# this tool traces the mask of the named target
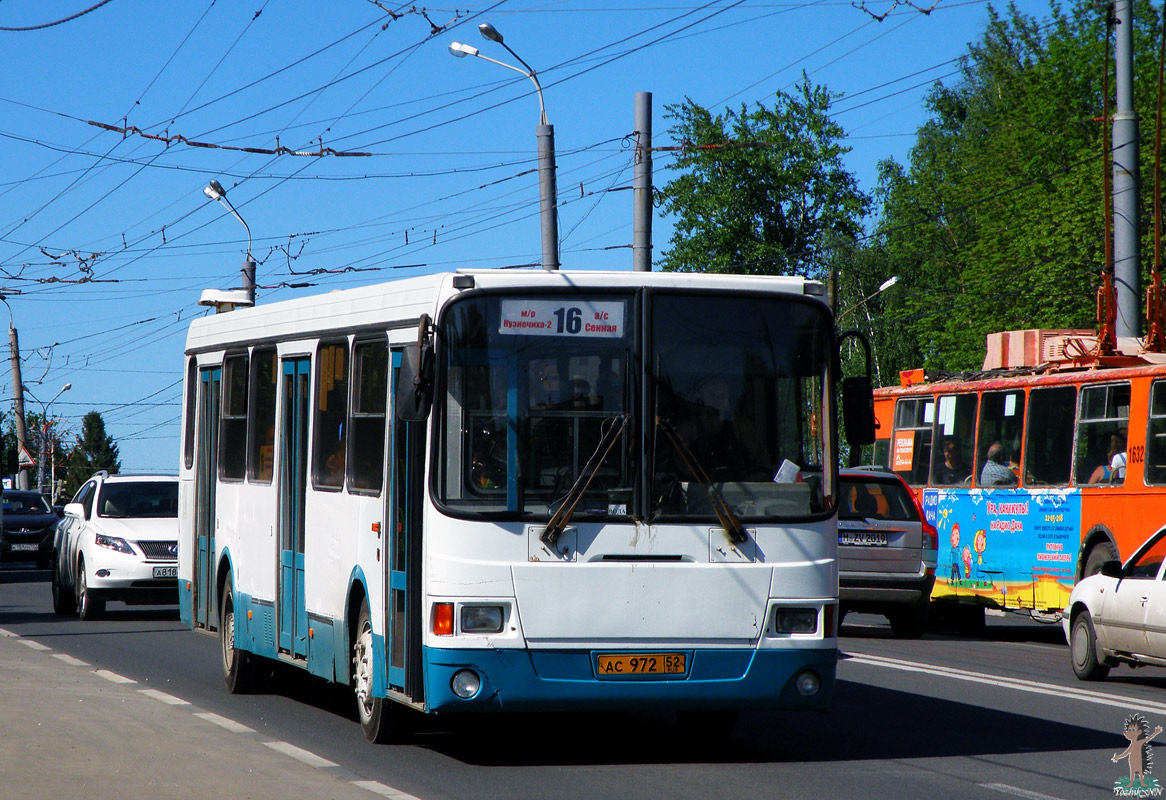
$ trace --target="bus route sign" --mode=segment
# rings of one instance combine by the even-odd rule
[[[625,333],[624,302],[594,302],[575,299],[560,300],[540,300],[506,299],[501,304],[500,333],[506,335],[562,336],[576,338],[622,338]]]

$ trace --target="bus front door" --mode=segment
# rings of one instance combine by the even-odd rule
[[[195,535],[197,554],[193,564],[194,612],[195,626],[213,630],[217,623],[214,593],[214,568],[218,439],[221,405],[220,391],[222,372],[221,366],[202,370],[199,375],[198,436],[197,446]]]
[[[282,365],[283,397],[283,413],[281,423],[280,493],[281,503],[279,522],[280,534],[280,565],[278,609],[280,651],[296,657],[307,657],[307,619],[304,577],[305,528],[304,513],[307,485],[308,422],[310,398],[310,361],[307,357],[284,360]]]
[[[424,703],[421,638],[421,527],[422,491],[424,484],[425,422],[403,422],[392,414],[390,428],[390,490],[388,494],[390,529],[387,564],[388,574],[387,619],[388,681],[391,690],[403,694],[415,703]],[[392,356],[392,387],[397,385],[402,353],[395,351]]]

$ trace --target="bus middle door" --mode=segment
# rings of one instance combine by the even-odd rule
[[[282,363],[283,413],[281,421],[280,498],[279,528],[280,532],[280,559],[278,591],[279,650],[299,658],[307,657],[307,620],[304,571],[305,531],[304,509],[307,486],[308,421],[311,395],[310,386],[310,359],[306,357],[285,359]]]

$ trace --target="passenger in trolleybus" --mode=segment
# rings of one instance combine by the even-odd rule
[[[1014,486],[1018,483],[1017,477],[1007,465],[1007,454],[1003,445],[999,442],[995,442],[988,448],[987,459],[981,472],[980,481],[981,486],[993,486],[997,485]]]
[[[960,459],[957,443],[954,438],[948,437],[942,442],[942,457],[936,469],[936,483],[946,485],[955,485],[962,484],[966,478],[970,476],[970,470],[964,466]]]
[[[1124,480],[1126,460],[1126,441],[1123,433],[1112,433],[1109,438],[1109,444],[1106,455],[1106,460],[1095,468],[1087,482],[1091,484],[1119,482]]]

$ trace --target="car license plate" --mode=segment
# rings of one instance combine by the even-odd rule
[[[28,551],[38,551],[39,545],[35,543],[15,543],[11,545],[12,551],[17,551],[21,552]]]
[[[599,655],[597,665],[599,677],[611,677],[631,675],[657,675],[684,674],[686,670],[686,656],[682,653],[650,653],[639,654]]]
[[[844,545],[875,546],[886,546],[888,543],[887,534],[883,532],[857,531],[847,531],[839,533],[839,544]]]
[[[177,566],[155,566],[153,569],[153,578],[177,578]]]

